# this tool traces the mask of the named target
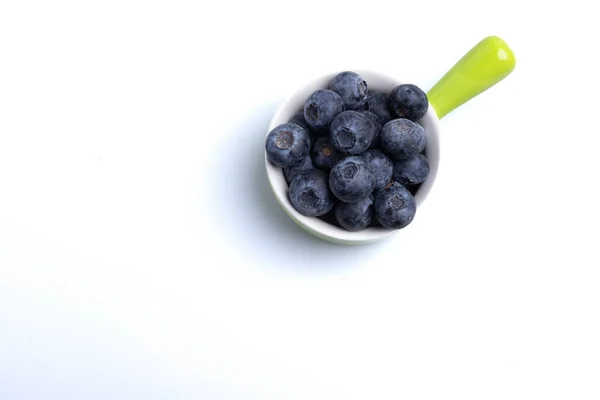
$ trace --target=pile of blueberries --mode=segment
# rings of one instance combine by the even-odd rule
[[[429,173],[430,165],[424,153],[427,139],[424,129],[418,122],[427,112],[429,103],[426,94],[417,86],[410,84],[398,85],[390,93],[368,90],[367,84],[359,74],[351,71],[338,73],[332,80],[328,89],[317,90],[306,99],[303,109],[288,122],[274,128],[268,135],[266,141],[266,153],[270,162],[282,168],[288,186],[288,196],[293,207],[303,215],[322,218],[336,224],[349,231],[358,231],[370,226],[381,226],[391,229],[401,229],[411,224],[416,212],[416,203],[413,196],[420,184],[425,181]]]

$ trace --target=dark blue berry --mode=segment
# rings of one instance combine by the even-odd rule
[[[292,123],[285,123],[274,128],[267,136],[265,147],[268,159],[277,166],[284,167],[299,163],[309,154],[310,150],[309,137],[307,132],[299,125]]]
[[[383,227],[391,229],[400,229],[409,225],[414,218],[416,211],[416,201],[412,194],[405,188],[401,185],[396,183],[378,192],[375,197],[374,204],[374,209],[375,217]]]
[[[326,134],[334,117],[345,110],[343,101],[337,93],[327,89],[322,89],[316,91],[309,96],[304,105],[304,118],[309,127],[319,134]]]
[[[374,130],[371,122],[363,113],[356,111],[344,111],[335,117],[331,124],[330,131],[331,142],[336,149],[343,153],[354,155],[360,154],[368,149],[373,140]]]
[[[380,136],[380,148],[389,156],[395,159],[400,159],[409,157],[424,150],[427,142],[427,138],[424,130],[422,126],[408,119],[402,118],[398,118],[390,121],[383,126]]]
[[[373,192],[375,184],[375,180],[370,168],[366,160],[359,156],[349,156],[340,160],[332,169],[329,176],[329,186],[336,197],[340,200],[348,203],[352,203],[367,197]]]
[[[342,154],[334,148],[330,141],[328,137],[320,137],[317,141],[313,146],[311,151],[311,155],[313,160],[316,167],[326,172],[329,172],[342,156]]]
[[[349,203],[339,202],[335,207],[335,216],[340,226],[349,231],[358,231],[367,227],[371,224],[373,217],[373,196],[369,196],[354,203]]]
[[[368,91],[367,84],[359,74],[349,71],[338,73],[333,79],[329,88],[341,97],[347,110],[357,110],[363,107]]]
[[[295,176],[307,170],[314,169],[316,168],[310,155],[306,157],[300,163],[287,167],[283,169],[284,176],[288,184],[288,186]]]
[[[427,179],[430,169],[430,165],[428,160],[422,153],[418,153],[408,158],[394,161],[393,172],[393,177],[395,181],[405,185],[416,185],[422,183]]]
[[[365,101],[365,109],[372,112],[377,115],[380,120],[382,125],[384,125],[394,117],[389,107],[389,95],[381,91],[377,91],[369,90],[368,94]]]
[[[391,181],[393,172],[393,164],[392,160],[379,150],[372,149],[367,151],[361,155],[368,163],[371,170],[374,176],[375,182],[375,190],[381,190]]]
[[[373,132],[373,139],[369,148],[373,149],[379,147],[379,138],[382,127],[379,117],[372,112],[368,111],[363,111],[363,115],[368,119],[372,126]]]
[[[314,169],[307,170],[295,176],[290,184],[288,194],[292,206],[301,214],[312,217],[326,214],[335,206],[336,200],[329,187],[327,174],[319,170]]]
[[[306,130],[309,135],[311,147],[316,141],[317,137],[316,133],[312,131],[306,122],[304,116],[304,112],[300,111],[291,118],[288,122],[291,123],[295,123],[299,125]]]
[[[389,106],[398,117],[410,119],[415,122],[424,117],[427,112],[429,104],[426,94],[417,86],[410,84],[405,84],[395,87],[390,93]]]

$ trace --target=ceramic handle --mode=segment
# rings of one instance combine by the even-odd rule
[[[511,73],[515,66],[516,60],[512,51],[501,38],[490,35],[477,44],[456,63],[434,86],[427,94],[430,103],[440,119],[464,103],[493,86]]]

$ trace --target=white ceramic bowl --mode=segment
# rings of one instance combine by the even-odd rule
[[[283,174],[283,169],[272,164],[267,158],[265,152],[265,159],[267,176],[274,195],[283,209],[295,223],[308,232],[327,241],[340,244],[353,245],[372,243],[388,237],[399,231],[380,227],[370,227],[357,232],[351,232],[315,217],[307,217],[295,210],[288,198],[288,187]],[[417,212],[411,224],[419,224],[419,209],[430,192],[436,176],[439,164],[439,119],[430,103],[427,114],[419,122],[424,128],[427,135],[427,144],[425,153],[430,163],[430,172],[427,179],[420,187],[415,196],[417,204]],[[336,71],[312,81],[301,87],[285,100],[274,115],[269,126],[267,134],[278,125],[288,122],[295,114],[302,110],[306,99],[315,91],[319,89],[328,88],[329,84],[335,75],[342,71]],[[394,87],[404,83],[398,79],[377,72],[356,70],[367,83],[368,89],[384,91],[389,93]]]

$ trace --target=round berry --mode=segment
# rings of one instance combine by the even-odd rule
[[[396,115],[401,118],[407,118],[415,122],[424,117],[428,110],[429,102],[426,94],[418,87],[412,84],[404,84],[396,87],[390,92],[389,105]]]
[[[309,127],[319,134],[323,134],[327,133],[330,125],[335,116],[344,111],[344,103],[340,96],[336,93],[327,89],[321,89],[312,93],[306,101],[304,105],[304,118]]]
[[[375,180],[370,168],[365,159],[359,156],[348,156],[339,161],[332,169],[329,176],[329,185],[334,195],[340,200],[348,203],[352,203],[367,197],[373,192],[375,184]]]
[[[422,153],[418,153],[410,157],[395,161],[393,168],[393,177],[395,181],[405,185],[415,185],[424,182],[428,177],[430,170],[430,165],[428,160]]]
[[[407,158],[424,150],[427,142],[427,137],[422,126],[414,122],[404,118],[400,118],[392,120],[385,124],[380,135],[380,148],[389,156],[395,159]]]
[[[374,210],[376,218],[382,226],[391,229],[401,229],[409,225],[412,221],[416,213],[416,202],[412,194],[405,188],[401,185],[397,183],[382,190],[376,194],[374,202]]]
[[[314,169],[312,170],[307,170],[295,176],[291,182],[288,192],[289,199],[293,207],[300,213],[306,216],[314,217],[323,215],[332,210],[335,205],[336,201],[329,187],[327,175],[325,172]]]
[[[346,71],[338,74],[334,77],[330,85],[330,89],[338,94],[342,99],[347,110],[357,110],[363,107],[368,91],[367,84],[359,74],[350,71]]]
[[[331,142],[336,149],[343,153],[354,155],[359,154],[367,150],[372,143],[375,131],[369,119],[361,112],[351,110],[342,112],[335,117],[331,124],[330,131]]]
[[[308,133],[299,125],[292,123],[285,123],[274,128],[267,136],[265,147],[268,159],[274,164],[280,167],[286,167],[301,162],[309,153],[310,149]]]

